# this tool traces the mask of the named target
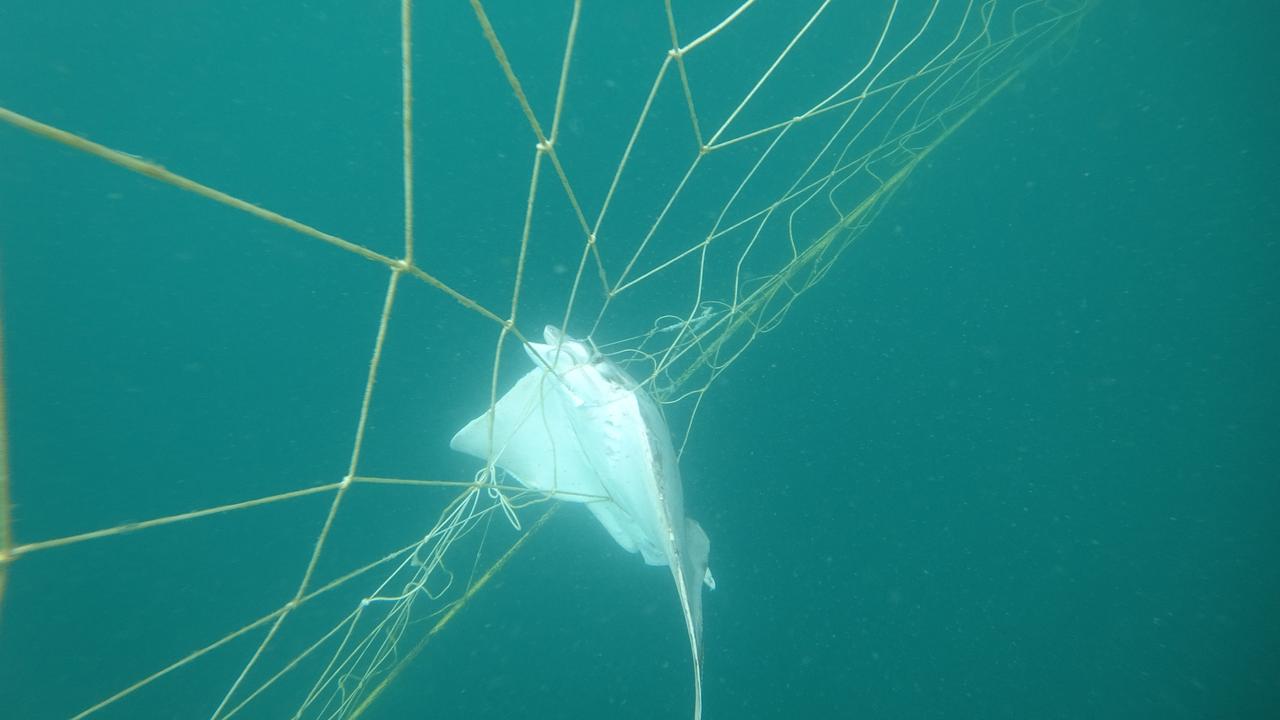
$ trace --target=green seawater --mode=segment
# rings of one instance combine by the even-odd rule
[[[710,534],[718,589],[705,595],[705,718],[1270,718],[1280,713],[1280,426],[1280,203],[1276,42],[1261,13],[1245,4],[1101,2],[1067,44],[1057,47],[932,154],[821,283],[729,370],[703,402],[682,464],[688,507]],[[0,124],[0,265],[16,535],[21,543],[335,481],[345,469],[386,283],[385,269]],[[401,242],[396,4],[259,9],[248,27],[239,8],[208,2],[199,13],[161,3],[9,3],[0,4],[0,103],[392,254]],[[293,592],[327,508],[320,497],[37,553],[12,564],[0,622],[0,718],[64,718],[276,607]],[[690,704],[686,640],[668,576],[615,548],[585,512],[560,512],[402,675],[367,718],[686,718]],[[485,402],[494,331],[427,288],[405,285],[372,416],[366,473],[430,472],[469,479],[471,464],[424,465]],[[424,174],[421,237],[448,239],[448,276],[479,297],[503,298],[487,279],[510,268],[512,245],[475,217],[519,206],[527,175],[492,188],[488,164],[532,145],[484,114],[466,128],[435,126],[424,106],[418,147],[447,170]],[[353,497],[324,571],[353,566],[413,538],[403,530],[434,522],[441,496],[389,489]],[[168,718],[216,705],[258,640],[236,643],[96,717]],[[420,32],[422,86],[509,96],[492,60],[444,66],[452,42],[482,46],[468,7],[440,7]],[[574,87],[584,105],[620,102],[607,85]],[[245,717],[286,717],[297,704],[268,698]],[[560,39],[537,61],[558,69]],[[300,615],[312,639],[329,625]]]

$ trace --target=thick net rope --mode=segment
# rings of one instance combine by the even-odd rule
[[[325,498],[323,520],[309,556],[300,560],[293,591],[269,612],[208,641],[194,640],[190,651],[75,713],[81,719],[140,700],[156,684],[234,646],[240,670],[229,683],[177,712],[221,719],[259,715],[264,696],[283,695],[297,718],[358,718],[554,513],[558,505],[489,469],[461,478],[374,477],[363,473],[362,452],[389,333],[412,331],[394,327],[399,295],[408,282],[423,285],[474,317],[473,331],[493,338],[484,376],[491,405],[525,363],[518,345],[551,323],[587,339],[630,370],[665,408],[679,449],[696,440],[696,411],[719,376],[754,342],[782,321],[800,296],[828,275],[844,249],[860,237],[913,170],[990,99],[1076,29],[1088,0],[973,1],[744,3],[709,14],[669,0],[648,10],[665,30],[634,63],[648,79],[642,92],[605,107],[576,108],[581,88],[607,83],[615,70],[582,62],[580,45],[600,46],[628,28],[612,21],[607,7],[567,3],[541,41],[542,66],[557,68],[551,79],[524,68],[526,20],[473,0],[474,34],[514,101],[510,109],[527,140],[527,156],[512,161],[529,175],[523,202],[508,211],[516,231],[503,239],[516,257],[494,289],[476,294],[452,276],[441,249],[449,240],[416,232],[414,210],[424,194],[415,184],[415,112],[443,113],[444,102],[415,93],[415,45],[432,26],[405,0],[400,11],[404,238],[397,257],[314,227],[148,161],[39,121],[39,109],[0,107],[1,122],[276,225],[385,269],[385,290],[347,464],[327,482],[281,493],[47,539],[21,537],[10,521],[9,487],[41,480],[9,474],[8,423],[0,384],[0,595],[24,592],[10,574],[17,565],[43,562],[47,551],[307,498]],[[425,531],[333,576],[317,571],[350,496],[393,486],[435,488],[448,496]],[[304,639],[286,634],[296,615],[317,606],[326,612]],[[617,139],[613,156],[582,153],[583,137]],[[74,551],[48,555],[74,572]],[[554,255],[554,272],[540,260]]]

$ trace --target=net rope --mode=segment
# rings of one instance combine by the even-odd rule
[[[471,479],[373,477],[361,473],[368,418],[402,286],[418,282],[460,306],[495,336],[487,374],[490,408],[504,392],[504,371],[522,362],[519,345],[541,334],[534,322],[567,327],[628,368],[669,413],[680,452],[693,437],[697,410],[718,378],[762,335],[778,326],[802,294],[826,277],[841,253],[865,232],[889,199],[929,154],[1046,51],[1075,31],[1088,0],[969,1],[908,3],[888,0],[878,9],[879,26],[851,28],[861,40],[823,51],[841,56],[813,95],[790,107],[771,107],[773,85],[814,58],[813,36],[836,21],[834,2],[790,3],[770,46],[755,48],[763,61],[736,95],[727,96],[703,61],[719,52],[736,53],[737,28],[763,10],[748,0],[709,22],[688,22],[672,0],[658,7],[669,36],[646,60],[655,68],[646,94],[598,119],[626,138],[616,155],[588,173],[565,128],[577,81],[593,76],[575,54],[584,35],[616,32],[605,12],[574,2],[558,39],[559,77],[550,96],[535,95],[508,49],[513,29],[503,29],[501,10],[471,0],[475,24],[527,127],[529,175],[507,305],[487,306],[432,266],[432,241],[415,238],[414,96],[415,16],[412,0],[402,0],[400,17],[403,246],[395,258],[1,105],[0,122],[257,218],[386,269],[385,289],[347,466],[337,480],[276,494],[53,538],[26,540],[12,531],[9,485],[39,480],[10,476],[3,384],[0,388],[0,604],[13,589],[8,570],[52,550],[170,525],[181,525],[317,496],[328,498],[320,531],[298,570],[296,588],[274,611],[248,621],[73,715],[89,718],[242,638],[257,637],[235,676],[207,711],[214,720],[249,715],[263,694],[287,681],[297,688],[295,718],[358,718],[395,678],[555,513],[554,497],[522,488],[488,464]],[[426,533],[331,580],[317,578],[317,567],[349,495],[391,486],[442,490],[451,494]],[[565,214],[579,233],[559,316],[527,317],[528,259],[539,243],[539,209],[550,206]],[[334,590],[358,583],[364,597],[304,646],[269,654],[293,614]],[[638,228],[612,220],[619,207],[636,201],[635,165],[644,153],[659,154],[670,169],[647,224]],[[684,110],[683,137],[668,137],[655,149],[654,118],[674,105]],[[497,558],[483,562],[473,543],[461,551],[463,538],[491,546]],[[683,291],[671,293],[667,277],[678,277]],[[299,679],[302,666],[321,668]],[[691,196],[702,212],[689,214]]]

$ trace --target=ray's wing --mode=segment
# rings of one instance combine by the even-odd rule
[[[528,488],[557,494],[559,499],[577,502],[589,502],[607,493],[586,459],[570,418],[571,412],[555,386],[557,379],[540,366],[526,374],[495,404],[494,408],[471,421],[454,436],[450,444],[453,449],[493,463],[507,471]]]

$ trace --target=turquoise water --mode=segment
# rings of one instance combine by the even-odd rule
[[[1265,30],[1247,11],[1102,3],[1075,39],[986,107],[926,162],[829,276],[725,375],[703,403],[683,463],[690,512],[708,529],[719,588],[706,597],[706,717],[1271,717],[1280,703],[1277,438],[1277,139],[1280,109],[1266,84],[1277,59]],[[334,481],[344,472],[386,280],[383,269],[0,124],[0,255],[17,538],[28,542]],[[396,8],[310,8],[273,17],[140,4],[135,15],[87,3],[72,20],[64,6],[0,9],[0,104],[138,155],[389,254],[400,244]],[[0,625],[0,717],[63,718],[280,605],[295,590],[327,503],[318,497],[32,554],[13,564]],[[686,641],[667,575],[614,548],[584,512],[562,512],[447,628],[371,713],[373,717],[636,717],[687,717],[690,701]],[[513,112],[503,81],[481,52],[447,65],[453,43],[477,45],[463,7],[420,30],[424,88],[499,99],[477,107],[467,128],[435,126],[423,107],[421,229],[424,255],[462,290],[498,307],[510,291],[490,279],[511,265],[510,227],[528,177],[494,187],[492,169],[530,145],[495,109]],[[474,468],[440,448],[485,403],[493,330],[437,294],[412,284],[399,297],[361,473],[465,479]],[[319,571],[329,577],[411,540],[436,518],[443,495],[411,488],[354,491]],[[207,717],[262,635],[239,639],[100,717]],[[558,45],[533,37],[512,55],[557,71]],[[267,695],[248,717],[286,717],[298,703]],[[299,614],[291,641],[315,639],[328,619]],[[560,301],[532,288],[529,323]],[[575,240],[549,254],[576,261]]]

